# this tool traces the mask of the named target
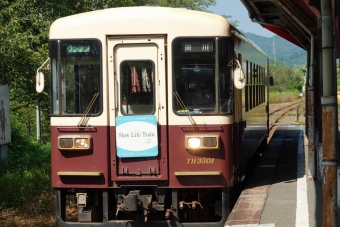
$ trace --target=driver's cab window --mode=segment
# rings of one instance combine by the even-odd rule
[[[102,74],[101,70],[102,66],[101,59],[101,43],[97,40],[65,40],[57,41],[54,40],[49,42],[52,47],[53,51],[51,54],[52,70],[52,87],[52,104],[53,114],[80,116],[84,114],[99,115],[102,110],[101,97],[100,93],[101,89],[101,80]],[[58,61],[60,62],[60,66],[58,68]]]
[[[183,102],[187,108],[192,109],[193,113],[211,112],[215,110],[215,89],[214,68],[202,68],[198,67],[182,67],[181,70],[180,77],[176,79],[176,89]],[[179,104],[178,108],[180,109],[182,108]]]
[[[216,85],[215,70],[216,50],[214,38],[179,38],[173,41],[173,73],[174,83],[173,87],[174,99],[173,107],[176,114],[181,115],[189,113],[192,114],[211,114],[217,112],[216,101]]]
[[[154,64],[152,61],[144,60],[140,60],[136,61],[123,61],[120,66],[120,78],[121,82],[120,91],[120,97],[121,113],[124,115],[135,115],[152,114],[155,112],[154,77]]]
[[[213,37],[197,38],[186,37],[174,39],[172,47],[173,61],[173,109],[175,114],[180,115],[192,114],[197,115],[222,114],[231,114],[233,111],[233,89],[232,66],[232,41],[230,37],[221,37],[217,39]]]

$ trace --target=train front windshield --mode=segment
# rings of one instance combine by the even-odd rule
[[[232,114],[232,94],[233,90],[232,75],[232,56],[230,38],[178,38],[173,43],[173,72],[174,84],[173,88],[174,98],[174,112],[179,115],[190,114]]]
[[[81,115],[85,113],[97,115],[102,111],[100,99],[101,81],[101,46],[99,40],[50,40],[50,51],[52,78],[51,83],[52,114],[65,115]]]

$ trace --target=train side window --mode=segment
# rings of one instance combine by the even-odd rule
[[[248,111],[249,109],[249,71],[248,73],[249,63],[247,59],[246,61],[246,79],[245,94],[245,111]]]
[[[258,65],[255,65],[254,68],[253,75],[255,83],[254,82],[255,89],[254,87],[255,93],[254,97],[255,101],[254,99],[255,106],[258,106],[259,104],[258,100],[259,94],[258,83],[259,85]]]
[[[259,66],[259,104],[263,103],[262,102],[262,67]]]
[[[256,93],[257,80],[255,71],[256,73],[256,66],[254,62],[253,64],[252,75],[253,85],[252,83],[253,90],[252,88],[253,92],[252,96],[253,100],[253,107],[254,109],[257,105],[256,100],[257,91]]]
[[[252,75],[253,67],[253,63],[251,62],[249,62],[249,89],[250,87],[249,94],[249,98],[250,102],[249,109],[251,109],[254,107],[253,96],[254,96],[253,89],[254,91],[253,86],[253,75],[252,77],[253,73]]]
[[[266,88],[266,81],[265,72],[265,68],[263,68],[262,73],[262,101],[263,103],[267,100],[265,98]]]
[[[121,110],[122,114],[126,115],[145,114],[153,114],[155,111],[154,90],[154,62],[147,60],[133,60],[129,61],[123,61],[120,66],[121,77],[120,98]]]
[[[259,72],[260,78],[260,103],[262,104],[264,102],[263,95],[264,88],[263,87],[264,82],[263,77],[263,71],[264,71],[263,67],[258,68],[260,69],[260,74]]]
[[[261,80],[260,71],[260,66],[257,66],[257,105],[260,105],[261,103],[261,98],[260,100],[261,94],[260,78]]]

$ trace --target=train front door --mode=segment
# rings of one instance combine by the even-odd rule
[[[130,37],[113,37],[108,39],[108,60],[109,94],[108,98],[109,106],[110,132],[110,142],[111,180],[119,186],[122,185],[134,184],[138,181],[158,181],[167,180],[168,176],[167,144],[166,91],[166,79],[165,38],[164,36]]]

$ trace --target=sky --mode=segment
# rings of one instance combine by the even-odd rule
[[[260,25],[251,21],[248,15],[248,12],[243,4],[240,0],[219,0],[215,1],[217,2],[215,6],[209,7],[208,10],[216,14],[221,15],[227,15],[232,17],[228,20],[236,21],[235,20],[239,21],[239,24],[237,28],[241,30],[246,33],[247,32],[266,37],[271,37],[275,35],[275,34],[271,32],[264,28]]]

